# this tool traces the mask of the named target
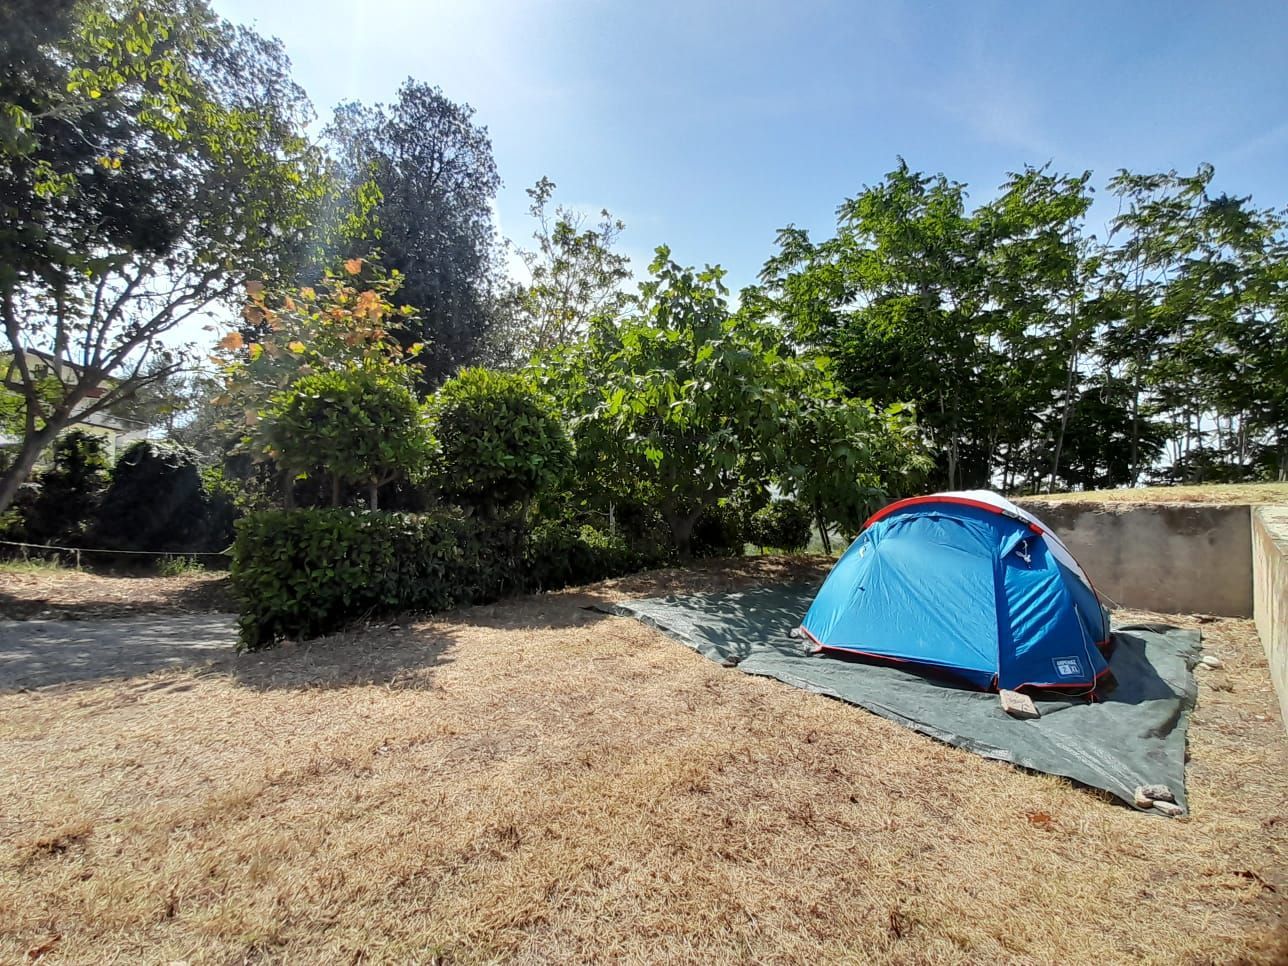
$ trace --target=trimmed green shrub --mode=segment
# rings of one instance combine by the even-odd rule
[[[241,648],[251,650],[269,646],[281,638],[308,638],[331,632],[361,617],[407,609],[435,611],[463,604],[484,602],[523,589],[521,533],[513,525],[484,523],[447,514],[417,516],[331,509],[273,510],[250,514],[238,522],[232,562],[232,589],[240,604],[239,631]]]
[[[265,439],[278,465],[294,474],[309,476],[321,467],[330,478],[332,505],[339,505],[346,485],[365,486],[371,508],[376,508],[380,487],[399,478],[419,478],[430,454],[430,439],[422,408],[406,384],[390,373],[357,365],[340,370],[316,373],[299,378],[291,387],[274,397],[266,417]]]
[[[808,509],[796,500],[784,499],[774,501],[752,514],[749,523],[747,536],[750,542],[762,548],[773,548],[790,552],[799,552],[805,549],[810,540],[812,521],[812,515]]]
[[[504,508],[519,505],[526,508],[536,496],[561,482],[571,462],[571,447],[562,422],[552,406],[527,379],[519,375],[469,367],[442,385],[431,404],[439,450],[438,485],[444,496],[487,517],[495,516]]]
[[[232,589],[240,605],[239,646],[247,651],[267,647],[284,638],[308,638],[331,632],[361,618],[405,610],[436,611],[471,603],[481,603],[526,590],[547,590],[624,575],[654,562],[630,549],[620,538],[612,538],[591,528],[548,522],[527,535],[512,521],[491,521],[445,513],[410,515],[329,508],[254,512],[238,522],[232,562]]]
[[[207,496],[202,484],[196,453],[186,448],[145,440],[133,444],[122,453],[115,466],[111,483],[102,499],[90,538],[90,545],[107,549],[132,550],[195,551],[203,548],[206,532]]]

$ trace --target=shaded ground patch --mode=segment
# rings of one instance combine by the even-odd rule
[[[235,614],[174,614],[158,616],[69,621],[32,620],[0,622],[0,691],[96,681],[101,679],[138,677],[162,671],[203,666],[232,655],[236,639]]]
[[[70,569],[51,568],[17,572],[0,568],[0,620],[92,620],[146,614],[228,612],[234,609],[226,572],[196,572],[173,577],[116,574],[108,575]]]

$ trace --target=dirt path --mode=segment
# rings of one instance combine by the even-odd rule
[[[235,639],[235,616],[230,614],[177,615],[70,621],[37,620],[0,622],[0,691],[143,676],[160,671],[191,668],[233,655]]]

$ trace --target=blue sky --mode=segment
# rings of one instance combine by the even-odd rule
[[[524,189],[545,174],[558,183],[557,199],[588,211],[606,207],[628,223],[622,243],[641,272],[654,246],[665,241],[682,263],[723,263],[733,289],[752,281],[772,247],[776,228],[793,222],[820,233],[829,230],[837,203],[883,176],[901,154],[912,167],[968,182],[975,202],[987,199],[1009,170],[1050,160],[1061,171],[1093,169],[1099,186],[1118,168],[1191,171],[1203,160],[1217,165],[1216,189],[1251,195],[1263,207],[1288,203],[1288,74],[1282,59],[1288,35],[1288,2],[921,2],[609,2],[516,0],[213,0],[219,13],[282,39],[321,118],[340,100],[385,101],[408,75],[440,86],[450,98],[471,104],[490,132],[503,185],[497,208],[502,232],[525,241],[530,231]],[[1104,203],[1092,211],[1100,224],[1110,211]]]

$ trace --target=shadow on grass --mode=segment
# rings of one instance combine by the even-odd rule
[[[219,614],[181,614],[101,620],[39,621],[0,621],[0,691],[41,688],[61,684],[90,683],[108,679],[137,677],[161,671],[198,667],[232,655],[234,639],[231,616]]]
[[[580,628],[608,618],[587,608],[609,609],[618,598],[739,589],[791,575],[819,582],[817,560],[763,558],[758,560],[710,561],[634,575],[585,588],[522,596],[434,615],[409,613],[360,623],[333,635],[246,654],[235,653],[236,629],[226,579],[139,580],[137,597],[129,597],[131,579],[122,573],[127,588],[74,577],[35,586],[0,587],[0,629],[0,691],[92,683],[176,670],[194,670],[225,675],[239,684],[256,690],[334,688],[375,685],[393,688],[426,686],[434,669],[450,660],[456,641],[463,633],[480,628],[515,632]],[[732,641],[745,641],[755,635],[752,627],[738,627],[725,615],[712,615]],[[511,661],[511,655],[498,651],[496,661]],[[767,616],[762,612],[754,618],[763,624]],[[793,626],[785,614],[780,624]]]
[[[394,689],[430,687],[434,670],[452,661],[460,639],[479,629],[522,633],[526,630],[556,630],[583,627],[606,619],[606,615],[583,609],[585,604],[598,598],[593,594],[536,594],[434,614],[407,613],[354,625],[344,631],[307,641],[285,642],[265,650],[231,656],[211,669],[228,675],[241,685],[259,690],[282,689],[326,689],[373,685]],[[498,650],[494,658],[502,663],[514,659],[503,650]]]

